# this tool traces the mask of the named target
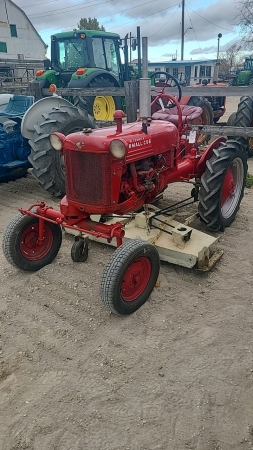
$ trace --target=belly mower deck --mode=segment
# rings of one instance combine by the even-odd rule
[[[124,217],[114,216],[103,223],[110,225],[120,221],[124,225],[125,235],[122,242],[132,239],[141,239],[152,244],[157,248],[161,260],[174,264],[189,268],[195,267],[200,271],[209,271],[220,258],[224,252],[220,250],[213,250],[213,246],[219,239],[219,237],[214,237],[189,226],[197,216],[196,214],[188,218],[182,223],[178,222],[173,215],[168,215],[160,213],[161,210],[149,204],[147,209],[137,213],[131,217]],[[105,243],[104,239],[83,233],[74,229],[64,228],[67,233],[77,236],[81,236],[97,242]],[[92,220],[96,221],[100,221],[100,216],[92,216]],[[116,240],[114,239],[107,245],[116,246]]]

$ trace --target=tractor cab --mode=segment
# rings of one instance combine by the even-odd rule
[[[56,34],[51,37],[51,68],[45,67],[49,70],[37,71],[35,81],[47,80],[49,84],[54,82],[57,87],[67,87],[72,78],[74,80],[79,80],[79,87],[84,87],[80,85],[80,80],[85,79],[91,75],[95,71],[106,71],[120,83],[122,76],[122,68],[120,56],[120,38],[118,34],[92,30],[79,30],[77,31]]]

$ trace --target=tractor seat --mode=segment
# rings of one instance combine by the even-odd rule
[[[178,124],[178,111],[177,107],[172,107],[174,108],[167,108],[164,110],[160,110],[152,114],[152,119],[169,121],[177,126]],[[180,106],[182,113],[182,117],[183,123],[190,122],[191,122],[195,119],[201,116],[203,111],[201,107],[186,105],[180,105]]]
[[[28,109],[34,102],[34,98],[33,96],[13,95],[13,96],[9,101],[5,109],[1,110],[0,111],[0,116],[10,117],[14,117],[23,116]]]

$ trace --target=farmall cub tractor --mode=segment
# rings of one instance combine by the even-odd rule
[[[19,209],[20,213],[7,227],[3,240],[3,252],[9,262],[20,269],[27,271],[36,271],[53,261],[59,251],[62,240],[62,228],[76,235],[70,254],[74,262],[86,261],[88,254],[88,236],[93,240],[106,241],[117,247],[104,269],[101,284],[101,298],[112,312],[118,314],[131,314],[144,304],[155,287],[159,273],[160,259],[180,264],[186,267],[207,268],[211,262],[209,246],[218,239],[174,220],[172,213],[185,202],[181,202],[160,210],[153,205],[154,201],[171,183],[180,181],[191,183],[191,195],[186,202],[199,201],[198,213],[201,220],[210,231],[222,231],[233,222],[243,196],[247,168],[246,152],[238,142],[219,137],[202,152],[198,147],[199,134],[191,131],[191,124],[201,124],[202,108],[192,106],[180,106],[180,92],[177,98],[160,90],[151,105],[160,105],[160,110],[151,115],[150,98],[150,79],[144,77],[140,82],[140,119],[133,123],[123,124],[124,112],[116,111],[114,115],[116,126],[93,130],[89,129],[67,135],[55,132],[50,135],[51,146],[64,155],[66,171],[66,196],[60,201],[60,210],[56,210],[42,202],[31,205],[28,209]]]

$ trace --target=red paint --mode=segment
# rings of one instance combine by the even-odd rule
[[[233,170],[232,172],[231,166],[227,171],[226,175],[225,176],[222,188],[221,202],[221,206],[223,206],[226,201],[233,195],[235,187],[235,183],[233,175]]]
[[[133,261],[124,274],[121,285],[121,295],[124,301],[129,302],[136,300],[145,290],[148,284],[151,274],[152,269],[150,261],[147,257],[141,257],[134,261]]]
[[[121,133],[122,131],[122,121],[125,116],[124,112],[121,110],[116,110],[113,117],[114,117],[115,121],[116,121],[117,129],[116,128],[117,133]]]
[[[53,234],[51,230],[43,220],[43,238],[41,242],[38,241],[39,237],[39,223],[32,225],[26,229],[22,236],[20,240],[20,247],[21,253],[25,259],[32,261],[36,261],[41,259],[47,255],[51,248],[53,243]]]
[[[43,252],[48,253],[47,246],[51,245],[50,232],[44,233],[48,229],[46,222],[56,223],[64,227],[92,235],[98,238],[102,238],[110,242],[115,238],[117,242],[117,246],[121,245],[124,234],[124,226],[118,222],[111,224],[102,223],[91,220],[91,214],[105,215],[110,214],[124,215],[140,209],[144,204],[152,202],[170,183],[193,180],[201,177],[205,170],[207,160],[212,156],[213,150],[218,148],[221,142],[225,141],[224,137],[218,138],[204,151],[200,151],[197,147],[196,142],[190,143],[187,138],[189,134],[189,125],[182,123],[182,112],[178,101],[168,93],[161,96],[175,103],[178,110],[178,126],[163,120],[154,120],[147,126],[147,130],[143,130],[141,121],[129,124],[122,124],[124,113],[116,110],[114,117],[118,122],[116,126],[93,130],[88,133],[78,132],[65,136],[61,133],[55,133],[62,142],[62,150],[65,158],[66,176],[66,196],[60,201],[60,210],[56,210],[42,202],[32,205],[26,210],[20,209],[21,213],[39,218],[37,229],[29,231],[27,238],[22,240],[22,252],[27,252],[30,258],[40,258]],[[135,297],[137,292],[144,290],[149,278],[150,264],[148,258],[141,258],[132,264],[130,273],[128,270],[125,291],[126,301],[132,301]],[[124,158],[120,160],[114,157],[110,152],[110,144],[115,139],[120,139],[126,147],[126,153]],[[225,184],[222,196],[222,202],[234,191],[233,174],[229,172],[225,179]],[[140,286],[132,291],[132,284]],[[141,282],[136,273],[145,274],[140,276]],[[37,208],[35,213],[32,208]],[[33,253],[33,247],[37,253]]]

